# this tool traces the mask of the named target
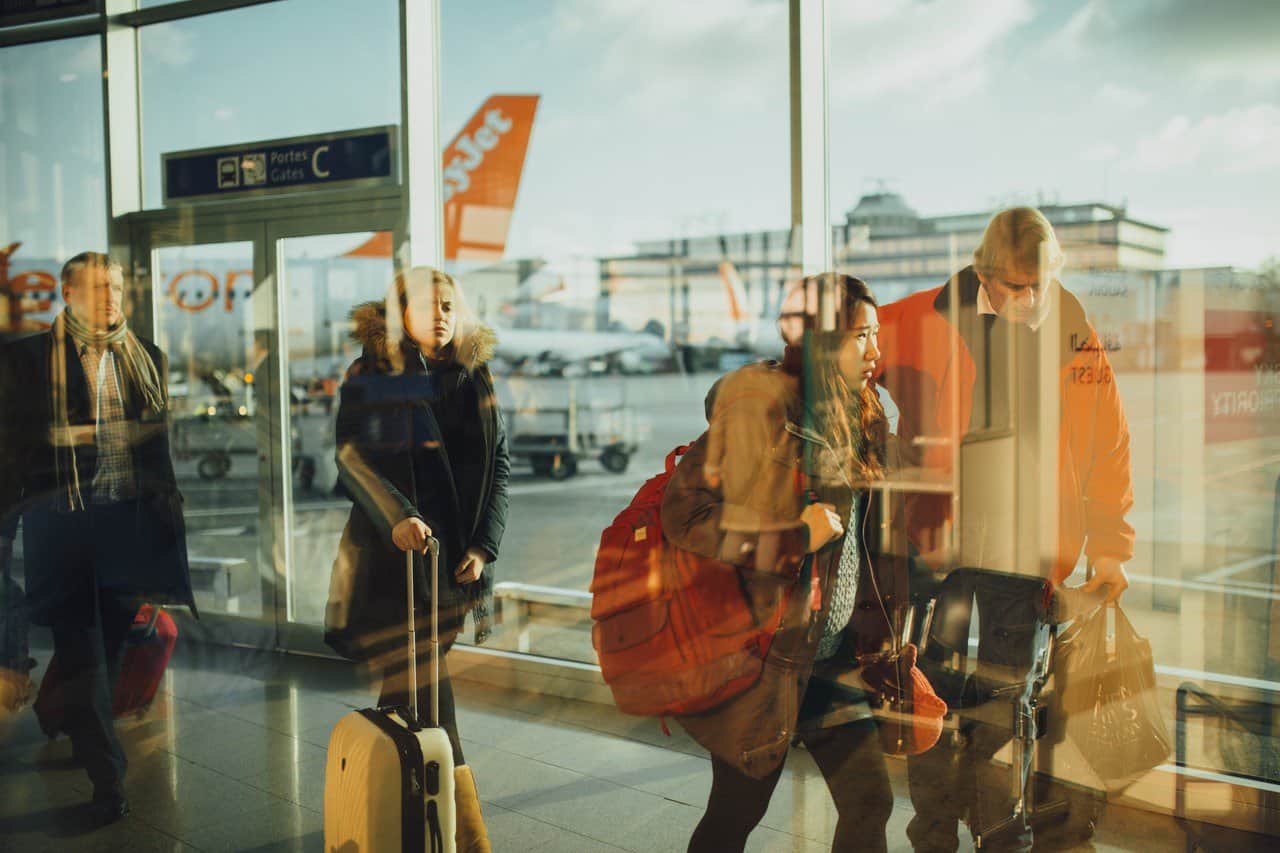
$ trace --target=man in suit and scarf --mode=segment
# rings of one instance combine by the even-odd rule
[[[62,294],[67,304],[48,331],[8,344],[0,364],[0,549],[11,550],[18,518],[22,517],[26,589],[31,622],[52,628],[55,654],[65,678],[59,697],[76,760],[84,766],[93,784],[92,811],[104,822],[116,821],[130,810],[123,786],[127,759],[113,726],[111,707],[122,649],[135,614],[143,600],[194,607],[188,571],[181,503],[168,446],[168,405],[165,356],[154,345],[135,336],[122,313],[123,279],[121,267],[102,254],[85,251],[69,260],[61,271]]]

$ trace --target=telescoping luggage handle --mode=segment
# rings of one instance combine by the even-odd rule
[[[439,543],[436,538],[428,536],[426,551],[430,558],[431,610],[431,657],[430,726],[439,727],[439,648],[438,627]],[[406,578],[408,597],[408,666],[410,705],[415,724],[420,722],[418,699],[418,690],[416,644],[414,569],[414,549],[406,550]]]

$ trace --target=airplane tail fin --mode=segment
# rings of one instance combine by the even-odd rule
[[[499,260],[503,255],[539,99],[538,95],[493,95],[475,113],[446,149],[444,155],[444,223],[446,260]]]
[[[719,266],[719,274],[723,285],[725,289],[730,318],[736,324],[742,324],[753,320],[743,282],[734,264],[728,261],[722,261]]]
[[[493,95],[475,112],[445,150],[443,160],[445,261],[499,261],[503,256],[539,99],[539,95]],[[393,251],[391,233],[382,231],[347,253],[346,257],[390,257]]]

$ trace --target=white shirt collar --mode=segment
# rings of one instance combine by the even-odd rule
[[[988,296],[985,285],[980,284],[978,290],[976,303],[979,316],[998,316],[998,312],[994,308],[991,303]],[[1031,331],[1038,331],[1039,327],[1043,324],[1045,317],[1041,317],[1036,323],[1028,324]]]
[[[979,316],[990,315],[996,315],[999,313],[993,308],[986,291],[985,285],[980,284],[977,293],[977,307]]]

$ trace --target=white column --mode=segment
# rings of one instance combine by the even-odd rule
[[[402,83],[401,172],[406,211],[406,242],[396,249],[401,266],[429,265],[438,267],[443,264],[441,153],[439,141],[439,0],[401,0],[401,65]]]
[[[103,100],[109,211],[112,219],[142,209],[143,203],[138,40],[138,31],[130,26],[107,23],[102,35]],[[137,0],[106,0],[104,7],[108,23],[112,16],[137,11]]]
[[[826,0],[790,0],[790,23],[792,203],[792,228],[800,227],[802,274],[809,275],[830,270],[832,266],[831,230],[828,197],[828,48]]]
[[[124,216],[142,210],[144,203],[142,165],[142,147],[138,31],[132,27],[112,22],[112,16],[137,11],[139,0],[106,0],[103,4],[101,41],[102,97],[106,187],[98,187],[106,193],[108,253],[128,269],[126,305],[131,324],[155,337],[157,316],[153,308],[146,258],[135,257],[130,234]]]

